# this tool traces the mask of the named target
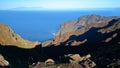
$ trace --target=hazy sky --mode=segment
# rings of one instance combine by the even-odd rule
[[[56,9],[54,10],[59,9],[75,9],[90,8],[119,8],[120,6],[120,0],[0,0],[0,9],[9,9],[23,7],[37,7],[38,8],[39,7],[43,9]]]

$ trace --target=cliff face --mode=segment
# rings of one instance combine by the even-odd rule
[[[120,17],[115,16],[105,17],[106,16],[92,15],[85,15],[87,16],[83,16],[79,17],[77,21],[69,21],[61,25],[59,30],[57,31],[56,35],[52,41],[51,42],[51,43],[57,45],[55,46],[60,45],[60,43],[67,41],[70,37],[70,36],[74,35],[77,36],[82,35],[89,31],[90,31],[91,28],[99,28],[97,32],[96,30],[96,32],[106,33],[106,31],[109,31],[109,33],[115,31],[117,29],[119,29],[119,21],[113,21],[111,20],[115,20],[119,18]],[[87,40],[87,38],[86,38],[81,41],[74,41],[73,40],[72,45],[79,45],[85,43]],[[114,24],[117,22],[118,22],[118,24]],[[106,25],[106,29],[105,27]],[[118,26],[115,26],[116,25]]]
[[[14,33],[12,29],[5,24],[1,23],[0,24],[0,44],[5,45],[11,46],[10,45],[16,46],[22,48],[32,48],[39,44],[39,42],[31,42],[27,40],[22,39],[19,35]]]
[[[116,19],[119,17],[113,16],[108,17],[96,15],[85,15],[87,16],[83,16],[79,17],[77,21],[70,21],[66,22],[63,24],[62,24],[60,28],[56,34],[56,36],[61,34],[65,34],[64,33],[73,31],[78,30],[82,28],[87,26],[88,24],[90,26],[91,23],[91,27],[102,27],[108,24],[108,22],[112,20],[112,19]]]

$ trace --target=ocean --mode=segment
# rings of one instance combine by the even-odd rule
[[[83,10],[69,11],[71,10],[67,11],[15,11],[1,10],[0,13],[0,22],[3,23],[4,23],[11,27],[14,31],[14,32],[18,34],[23,38],[27,40],[34,41],[38,41],[43,42],[49,40],[53,38],[55,33],[60,27],[61,24],[67,21],[72,20],[77,20],[80,16],[93,14],[105,16],[120,16],[120,10],[113,9],[115,10],[90,10],[92,11],[88,10]]]

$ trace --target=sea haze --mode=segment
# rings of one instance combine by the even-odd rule
[[[79,16],[94,14],[106,16],[120,16],[120,10],[115,10],[116,9],[112,10],[88,10],[90,11],[86,10],[80,10],[72,11],[74,10],[70,11],[71,10],[67,11],[41,11],[43,10],[39,11],[13,11],[3,10],[5,11],[1,10],[0,13],[0,22],[6,23],[8,25],[12,28],[15,32],[16,33],[23,37],[25,39],[33,41],[39,41],[41,42],[52,39],[53,38],[55,33],[59,28],[61,24],[69,20],[77,20]]]

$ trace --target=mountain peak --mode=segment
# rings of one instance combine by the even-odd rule
[[[110,21],[112,19],[116,19],[120,17],[114,16],[109,16],[109,17],[97,15],[95,14],[90,14],[92,15],[87,15],[79,17],[77,22],[79,25],[86,26],[88,24],[95,23],[99,22],[98,23],[105,21]]]

